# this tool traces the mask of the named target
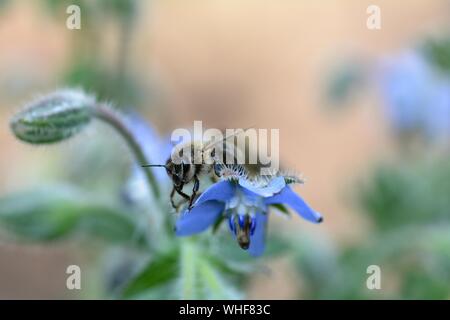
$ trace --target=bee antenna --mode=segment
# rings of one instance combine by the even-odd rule
[[[142,165],[142,167],[166,167],[166,165],[154,164],[144,164],[146,165]]]

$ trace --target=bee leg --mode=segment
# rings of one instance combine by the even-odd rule
[[[192,205],[194,200],[196,197],[197,193],[199,189],[199,185],[200,183],[198,178],[195,174],[194,176],[194,185],[193,187],[192,194],[189,201],[189,210],[192,209]]]
[[[170,199],[172,207],[177,210],[178,207],[175,204],[174,199],[175,191],[176,191],[175,187],[173,187],[170,195]]]
[[[170,197],[171,204],[174,209],[178,212],[178,211],[181,204],[180,202],[178,205],[176,205],[174,200],[175,192],[179,194],[181,196],[186,200],[190,200],[190,197],[182,191],[182,186],[177,188],[177,187],[174,186],[171,192]]]
[[[175,187],[175,191],[181,196],[185,199],[187,200],[191,200],[190,199],[189,195],[188,195],[182,191],[183,186],[179,186],[181,187],[176,188],[178,187]]]

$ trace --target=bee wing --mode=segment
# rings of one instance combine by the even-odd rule
[[[236,156],[238,151],[245,154],[257,152],[246,144],[244,149],[241,148],[233,143],[233,146],[222,146],[223,142],[229,139],[244,133],[249,129],[254,128],[253,126],[243,129],[239,130],[232,134],[227,136],[221,140],[208,142],[203,150],[207,151],[213,148],[216,148],[216,155],[214,159],[218,163],[227,164],[238,164],[236,167],[231,167],[232,170],[235,170],[241,166],[245,169],[246,174],[253,177],[258,175],[262,166],[258,163],[253,164],[243,163],[239,163],[239,162]],[[230,160],[233,162],[228,163],[228,160]]]
[[[213,148],[217,145],[224,142],[225,141],[242,133],[243,133],[249,129],[253,128],[253,126],[243,129],[239,130],[239,131],[227,136],[222,139],[218,141],[212,141],[207,143],[204,147],[204,151],[207,151]]]

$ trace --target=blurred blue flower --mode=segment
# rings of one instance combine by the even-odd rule
[[[322,222],[322,216],[307,205],[305,201],[295,193],[285,181],[285,177],[279,175],[268,182],[256,182],[243,177],[236,180],[226,180],[215,183],[210,187],[199,197],[190,211],[186,211],[181,215],[176,224],[176,235],[181,236],[187,236],[202,232],[217,222],[223,216],[228,219],[230,230],[242,248],[247,249],[251,255],[258,256],[264,253],[266,228],[268,219],[268,207],[275,204],[288,205],[305,219],[314,223]]]
[[[136,112],[132,112],[127,114],[125,118],[125,125],[135,138],[142,149],[149,163],[164,164],[169,157],[172,147],[171,143],[165,143],[149,123]],[[130,176],[122,193],[125,201],[131,203],[136,202],[140,199],[146,198],[150,193],[149,187],[145,177],[144,170],[140,164],[133,162]],[[161,185],[167,184],[168,185],[170,181],[165,171],[158,168],[149,168],[146,170],[152,170],[153,174]]]
[[[450,135],[450,79],[434,70],[425,59],[418,54],[412,52],[408,52],[384,62],[381,71],[380,83],[382,95],[384,99],[385,111],[393,129],[398,133],[414,133],[418,132],[422,134],[427,138],[435,140],[442,139],[447,139]]]
[[[425,119],[425,126],[426,132],[428,136],[437,139],[441,138],[446,139],[450,138],[450,79],[443,80],[436,84],[434,88],[433,103],[431,107],[433,110],[433,112],[427,112]]]

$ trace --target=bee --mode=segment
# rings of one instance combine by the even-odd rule
[[[200,184],[200,177],[205,176],[209,176],[214,183],[221,177],[243,177],[249,179],[255,179],[262,178],[259,173],[262,167],[262,163],[252,164],[244,164],[238,163],[237,158],[238,152],[244,152],[244,155],[249,154],[254,151],[247,145],[239,147],[236,143],[228,140],[239,134],[244,132],[248,129],[244,129],[222,139],[213,139],[205,143],[201,141],[190,141],[176,145],[172,150],[171,155],[164,165],[159,165],[147,164],[142,167],[164,167],[172,182],[173,186],[170,195],[170,201],[173,208],[178,211],[179,206],[176,205],[174,199],[175,194],[178,194],[188,202],[188,210],[192,209],[193,204],[198,195]],[[247,250],[250,246],[250,238],[255,230],[256,222],[254,217],[247,215],[235,215],[231,216],[229,221],[231,230],[234,232],[237,242],[242,249]],[[184,186],[193,182],[192,191],[190,195],[183,191]],[[231,163],[227,162],[232,159]]]
[[[164,167],[173,184],[173,187],[170,196],[171,206],[178,211],[178,207],[173,200],[176,193],[187,201],[189,210],[191,209],[200,187],[200,176],[209,175],[212,181],[214,181],[226,174],[227,170],[233,172],[238,175],[245,175],[247,172],[242,165],[237,164],[235,153],[235,143],[228,143],[229,139],[246,130],[235,133],[217,141],[214,139],[205,143],[201,141],[190,141],[176,145],[173,149],[171,155],[164,165],[145,164],[143,167]],[[189,195],[183,191],[184,186],[193,181],[192,193]],[[234,164],[225,164],[223,159],[229,159],[231,155]],[[218,157],[221,153],[222,157]]]
[[[243,216],[232,216],[229,222],[231,230],[235,234],[237,242],[242,249],[247,250],[250,246],[250,236],[254,233],[256,224],[255,218],[248,215]]]

